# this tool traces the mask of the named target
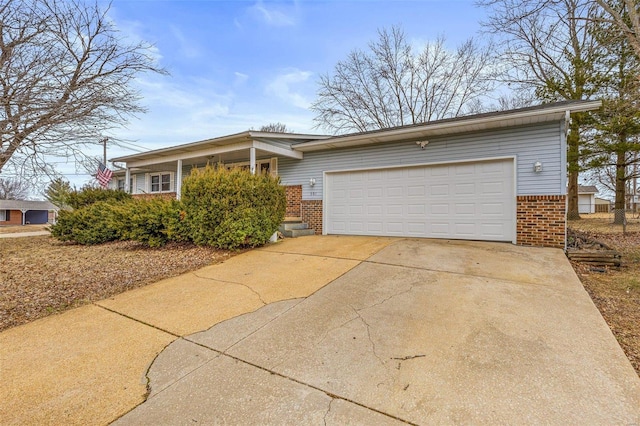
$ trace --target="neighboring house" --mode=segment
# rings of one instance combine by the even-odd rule
[[[599,192],[595,186],[588,186],[578,185],[578,208],[580,214],[592,214],[596,212],[595,201],[595,194]]]
[[[182,179],[194,168],[211,164],[246,167],[255,172],[267,172],[279,176],[287,194],[287,216],[299,217],[320,234],[396,236],[498,241],[564,248],[566,229],[566,131],[570,113],[598,109],[601,101],[569,101],[527,108],[468,116],[368,132],[337,136],[273,133],[250,131],[112,159],[126,164],[124,172],[116,173],[111,185],[138,194],[151,194],[180,198]]]
[[[598,213],[609,213],[611,209],[611,201],[606,199],[598,198],[600,197],[595,197],[595,212]]]
[[[59,208],[48,201],[34,201],[12,200],[0,200],[0,225],[18,225],[55,223]]]

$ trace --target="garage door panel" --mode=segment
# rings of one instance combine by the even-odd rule
[[[510,216],[507,211],[504,210],[508,207],[503,203],[482,203],[480,207],[482,215],[486,217],[503,217],[506,215]]]
[[[450,230],[450,226],[448,222],[432,222],[431,225],[431,233],[435,236],[446,237],[451,234]]]
[[[414,185],[408,186],[407,196],[411,197],[416,197],[414,196],[424,197],[426,194],[426,188],[424,184],[420,184],[422,185]]]
[[[456,184],[455,187],[454,192],[455,190],[454,195],[459,196],[465,197],[468,196],[474,196],[476,193],[476,187],[475,183],[465,183],[463,184]]]
[[[392,187],[388,187],[386,193],[387,197],[396,198],[402,198],[404,195],[403,187],[401,186],[390,186]]]
[[[445,184],[435,184],[430,187],[431,188],[430,195],[435,196],[445,196],[449,197],[450,193],[449,185]]]
[[[514,167],[512,159],[483,162],[398,168],[337,173],[327,173],[327,233],[333,233],[448,238],[512,241],[515,230],[515,212]]]
[[[454,214],[457,216],[475,216],[476,214],[476,206],[478,206],[474,203],[456,203],[455,206],[454,210]]]
[[[444,215],[448,216],[449,214],[449,204],[447,203],[445,204],[432,204],[430,205],[431,209],[430,208],[432,216]]]
[[[415,215],[424,216],[426,212],[426,205],[424,204],[409,204],[407,210],[407,214],[410,216]]]
[[[493,181],[491,182],[484,182],[480,184],[481,189],[481,193],[487,195],[497,195],[501,194],[505,192],[505,187],[507,184],[506,182],[498,181]]]

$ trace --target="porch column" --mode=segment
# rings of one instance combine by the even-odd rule
[[[130,187],[130,178],[131,178],[130,174],[130,170],[127,166],[125,173],[125,182],[124,186],[125,192],[129,193],[133,193],[133,189],[131,188]]]
[[[26,212],[29,210],[21,209],[22,217],[22,225],[24,226],[26,223]]]
[[[181,199],[182,176],[182,170],[183,164],[182,159],[178,159],[177,162],[177,168],[176,172],[175,183],[176,199],[179,200]]]
[[[250,150],[250,168],[251,174],[255,174],[256,172],[256,151],[255,147],[251,147]]]

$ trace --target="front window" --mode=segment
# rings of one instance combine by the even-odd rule
[[[0,210],[0,221],[6,221],[7,219],[6,210]]]
[[[159,174],[151,175],[151,186],[150,190],[153,194],[153,192],[171,192],[171,173],[163,173]]]
[[[124,191],[125,189],[125,179],[118,179],[117,182],[117,189],[120,191]]]

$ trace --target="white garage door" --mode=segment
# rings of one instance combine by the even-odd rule
[[[326,189],[325,230],[330,234],[397,236],[500,241],[513,241],[515,229],[514,161],[510,160],[471,162],[430,166],[422,166],[326,173]]]

